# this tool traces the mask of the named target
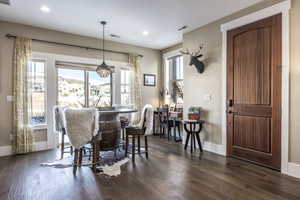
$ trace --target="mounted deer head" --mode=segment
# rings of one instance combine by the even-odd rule
[[[201,52],[203,48],[203,46],[200,46],[198,51],[195,53],[190,53],[188,49],[187,49],[184,51],[179,51],[183,54],[191,56],[190,57],[190,61],[189,65],[192,66],[193,64],[196,68],[198,72],[199,73],[203,73],[204,71],[204,67],[205,67],[203,62],[198,59],[202,57],[203,57],[203,53],[202,55]]]

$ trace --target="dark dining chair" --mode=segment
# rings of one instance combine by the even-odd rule
[[[172,119],[170,116],[170,113],[168,108],[161,108],[159,111],[160,129],[160,137],[165,137],[166,133],[169,141],[172,137],[172,129],[174,129],[174,133],[173,138],[174,136],[174,141],[181,141],[181,120],[176,119]],[[179,139],[176,138],[176,132],[178,131],[179,137]],[[177,128],[177,131],[176,130]]]
[[[171,133],[169,127],[169,113],[168,108],[160,108],[158,112],[159,112],[160,131],[160,138],[165,137],[166,132],[169,140],[169,138]]]
[[[141,154],[141,141],[140,141],[142,136],[144,137],[145,149],[145,153],[147,159],[148,157],[148,136],[151,131],[152,133],[152,125],[151,127],[147,127],[146,122],[147,124],[147,120],[152,121],[153,119],[153,111],[152,106],[148,105],[146,105],[143,109],[142,116],[144,117],[140,120],[142,120],[142,125],[140,126],[130,126],[126,128],[126,133],[125,152],[125,156],[128,156],[129,139],[131,136],[132,142],[132,148],[131,152],[132,156],[132,161],[135,162],[135,155],[136,151],[135,140],[137,137],[137,146],[138,144],[137,150],[138,154]],[[146,132],[148,128],[148,133],[146,133]],[[146,118],[149,117],[150,117],[150,119]]]

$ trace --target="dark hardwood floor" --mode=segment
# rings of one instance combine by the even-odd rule
[[[94,199],[113,200],[182,200],[237,199],[246,200],[250,199],[279,200],[287,200],[300,199],[300,181],[294,178],[282,175],[278,172],[238,160],[222,157],[205,151],[199,159],[198,153],[193,157],[188,153],[184,152],[183,145],[153,137],[149,139],[150,151],[149,160],[137,156],[135,166],[131,161],[122,167],[122,175],[116,178],[94,175],[90,169],[85,167],[78,170],[76,178],[73,176],[71,168],[63,169],[57,169],[38,166],[40,163],[50,161],[55,158],[55,151],[48,151],[19,156],[4,157],[0,158],[0,199],[45,200],[51,200],[70,199],[75,200],[79,199],[90,200]]]

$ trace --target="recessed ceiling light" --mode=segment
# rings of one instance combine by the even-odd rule
[[[44,5],[42,6],[41,6],[40,10],[45,13],[49,13],[50,12],[50,8]]]
[[[148,36],[149,34],[149,32],[145,30],[146,31],[144,31],[141,33],[145,36]]]

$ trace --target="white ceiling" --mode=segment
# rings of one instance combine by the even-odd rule
[[[141,46],[158,49],[162,49],[180,42],[182,38],[182,32],[176,30],[184,25],[189,27],[183,32],[187,32],[216,20],[259,2],[263,0],[44,0],[40,1],[34,0],[11,0],[10,6],[0,4],[0,19],[2,20],[31,25],[65,32],[94,37],[99,37],[99,27],[98,22],[102,20],[108,21],[107,30],[107,35],[112,34],[120,35],[122,37],[117,39],[109,38],[111,40]],[[51,13],[42,13],[40,9],[41,5],[46,5],[51,9]],[[144,30],[150,31],[148,36],[142,36]]]

